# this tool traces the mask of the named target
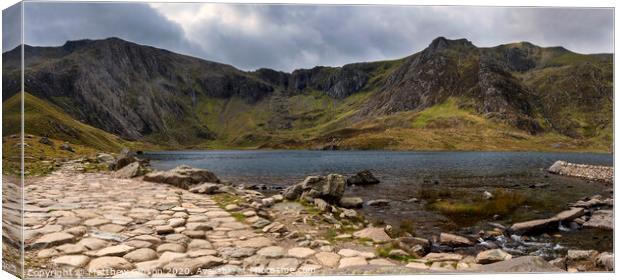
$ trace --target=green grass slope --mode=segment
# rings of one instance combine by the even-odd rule
[[[28,93],[24,93],[25,133],[40,136],[46,136],[50,138],[65,141],[71,143],[89,147],[103,151],[117,152],[123,147],[133,147],[138,146],[138,143],[126,141],[115,135],[82,123],[72,118],[59,108]],[[21,111],[21,96],[17,94],[3,102],[3,135],[8,136],[20,133]]]

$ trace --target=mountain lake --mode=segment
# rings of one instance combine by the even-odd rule
[[[396,228],[401,228],[420,236],[429,238],[443,231],[459,232],[465,234],[492,229],[491,222],[509,226],[514,223],[534,219],[550,217],[561,211],[568,209],[568,204],[592,195],[612,196],[613,185],[550,174],[545,170],[557,160],[585,164],[613,166],[613,154],[537,152],[413,152],[391,151],[316,151],[294,150],[212,150],[207,151],[169,151],[147,152],[142,155],[151,160],[152,167],[159,170],[167,170],[183,164],[212,171],[222,180],[236,184],[260,185],[266,188],[265,193],[275,193],[288,186],[302,181],[306,176],[336,173],[349,176],[363,170],[370,170],[381,182],[375,185],[347,187],[345,196],[359,196],[365,201],[380,199],[390,200],[389,205],[377,207],[365,205],[360,211],[374,224],[389,224]],[[612,231],[585,229],[572,231],[560,228],[557,233],[545,234],[538,243],[550,245],[536,247],[538,251],[574,248],[613,250]],[[454,214],[440,210],[435,205],[442,202],[468,203],[472,205],[486,203],[483,197],[485,191],[500,196],[511,194],[503,199],[518,200],[518,204],[501,215],[491,212],[461,212]]]

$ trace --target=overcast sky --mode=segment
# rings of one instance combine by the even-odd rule
[[[613,9],[554,8],[440,7],[373,6],[244,5],[190,3],[186,4],[104,3],[48,3],[32,2],[25,4],[25,42],[30,45],[45,46],[58,46],[68,40],[105,38],[114,36],[138,43],[145,44],[228,64],[247,70],[265,67],[287,71],[319,65],[339,66],[348,63],[399,58],[423,50],[435,37],[442,36],[453,39],[467,38],[479,47],[493,46],[509,42],[528,41],[541,46],[562,46],[580,53],[613,52]],[[3,32],[3,52],[17,46],[19,38]],[[8,9],[3,15],[5,26],[12,18]]]

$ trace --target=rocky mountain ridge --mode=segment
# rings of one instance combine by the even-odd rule
[[[369,132],[358,126],[370,123],[377,129],[382,118],[399,118],[407,113],[417,114],[454,101],[454,110],[491,121],[508,130],[522,131],[529,135],[554,134],[566,141],[592,139],[596,142],[610,142],[612,118],[612,54],[580,55],[560,47],[544,48],[528,43],[517,43],[479,49],[466,39],[450,40],[439,36],[422,51],[399,60],[348,64],[341,67],[316,67],[287,73],[264,68],[249,72],[238,70],[232,66],[199,59],[125,41],[117,38],[71,41],[60,47],[25,47],[25,91],[60,108],[77,120],[130,140],[150,141],[175,146],[199,145],[206,142],[216,142],[221,145],[259,145],[270,141],[297,147],[345,138]],[[3,101],[19,91],[19,48],[3,54]],[[468,120],[435,115],[432,121],[441,121],[444,127],[472,127]],[[404,119],[398,129],[411,129]],[[418,116],[408,116],[415,123]]]

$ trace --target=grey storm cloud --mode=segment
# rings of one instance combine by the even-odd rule
[[[128,40],[233,65],[246,71],[264,67],[287,71],[319,65],[339,66],[347,63],[400,58],[421,50],[437,37],[466,38],[482,48],[511,42],[526,41],[543,46],[563,46],[574,51],[584,53],[613,52],[613,9],[555,8],[391,6],[287,5],[204,4],[200,3],[182,4],[104,3],[37,3],[25,4],[25,43],[33,45],[62,45],[66,40],[103,38],[115,36]]]

